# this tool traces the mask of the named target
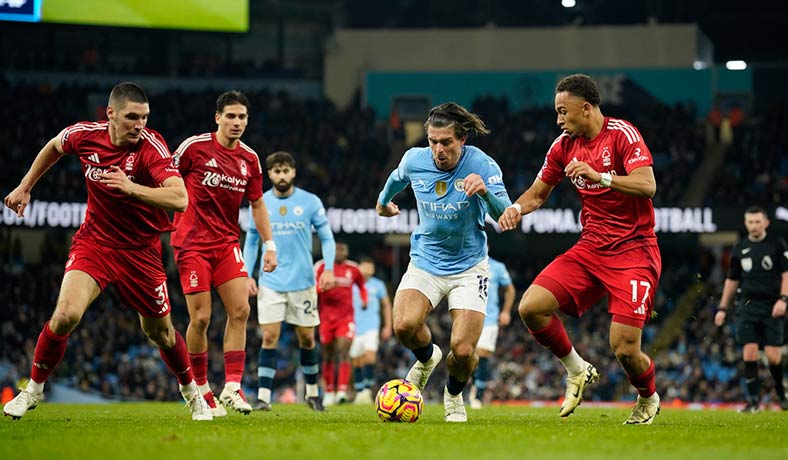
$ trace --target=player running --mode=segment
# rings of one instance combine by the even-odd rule
[[[555,104],[558,125],[564,132],[554,141],[534,182],[498,220],[502,230],[514,229],[524,215],[538,209],[547,199],[553,189],[566,175],[579,193],[582,203],[582,234],[578,242],[544,269],[525,293],[518,308],[520,316],[537,341],[557,356],[568,371],[566,394],[558,415],[569,416],[581,402],[584,390],[600,377],[597,369],[580,357],[570,342],[563,324],[555,313],[559,309],[570,316],[579,317],[605,295],[609,295],[608,310],[611,314],[610,345],[639,396],[635,407],[625,424],[651,424],[659,411],[659,397],[656,391],[654,362],[641,350],[642,329],[651,317],[661,266],[661,258],[654,229],[654,211],[651,199],[656,191],[651,154],[638,130],[630,122],[603,116],[600,109],[601,97],[596,83],[589,76],[578,74],[562,78],[556,87]]]
[[[511,202],[504,187],[500,168],[494,160],[478,148],[465,144],[470,135],[490,133],[482,120],[457,103],[446,103],[431,109],[425,125],[429,147],[413,148],[405,153],[398,167],[392,172],[378,198],[376,209],[379,215],[389,217],[400,214],[398,206],[390,200],[410,184],[416,199],[420,223],[411,236],[411,262],[401,281],[395,296],[393,310],[394,331],[401,344],[413,351],[417,360],[405,378],[423,390],[431,374],[442,358],[442,350],[432,342],[431,333],[425,322],[428,315],[446,295],[452,317],[451,350],[446,360],[449,376],[444,392],[445,420],[449,422],[467,422],[467,416],[461,393],[478,362],[475,348],[482,331],[487,304],[488,288],[487,238],[484,228],[484,219],[487,212],[496,220]]]
[[[208,382],[208,329],[212,313],[211,287],[216,289],[227,313],[224,336],[225,385],[218,399],[225,407],[248,415],[252,410],[241,388],[246,356],[246,326],[250,311],[248,274],[241,256],[238,219],[243,198],[249,199],[254,225],[265,238],[266,246],[263,271],[270,272],[277,267],[276,249],[262,190],[262,168],[256,152],[240,140],[249,122],[249,101],[239,90],[222,93],[216,100],[215,120],[217,131],[188,137],[176,151],[176,162],[185,182],[191,204],[184,212],[175,214],[175,229],[171,239],[190,318],[186,338],[195,379],[214,416],[226,416],[226,410],[217,402]]]

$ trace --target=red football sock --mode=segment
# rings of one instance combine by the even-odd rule
[[[203,385],[207,383],[208,363],[208,351],[198,353],[189,353],[189,357],[195,382],[198,385]]]
[[[162,359],[167,366],[175,375],[181,385],[188,385],[194,378],[190,363],[189,356],[185,342],[181,334],[175,331],[176,339],[175,345],[169,349],[159,348],[160,354]]]
[[[326,393],[331,393],[335,391],[335,366],[333,361],[325,361],[323,364],[323,375],[326,387],[325,388]]]
[[[338,378],[337,387],[338,391],[347,391],[351,373],[351,367],[349,362],[345,361],[339,363],[338,370]]]
[[[224,353],[225,371],[225,382],[236,382],[240,383],[242,379],[244,371],[246,352],[239,349],[239,351],[227,351]]]
[[[38,383],[45,383],[56,367],[62,360],[67,346],[68,335],[61,336],[54,333],[49,327],[49,321],[47,321],[44,326],[38,338],[35,349],[33,363],[31,369],[31,379]]]
[[[655,377],[655,366],[652,360],[647,370],[637,377],[633,377],[628,374],[627,375],[630,382],[637,390],[640,396],[644,398],[648,398],[656,392]]]
[[[566,356],[571,352],[572,346],[562,322],[556,315],[553,315],[548,325],[545,327],[536,331],[529,330],[539,344],[549,349],[554,355],[560,359]]]

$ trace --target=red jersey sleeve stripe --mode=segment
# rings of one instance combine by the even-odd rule
[[[640,141],[640,137],[636,129],[631,125],[621,120],[611,119],[609,123],[609,129],[615,129],[620,130],[626,134],[630,144]]]
[[[170,158],[171,156],[169,152],[165,146],[157,139],[156,139],[154,135],[144,129],[141,134],[143,139],[148,140],[151,144],[158,152],[162,158]]]
[[[552,149],[563,137],[567,136],[567,134],[565,133],[563,133],[557,137],[552,143],[548,149],[548,154]]]
[[[255,151],[250,147],[242,141],[241,140],[240,145],[242,148],[255,156],[259,172],[262,174],[263,170],[261,162],[259,156],[256,151]]]
[[[182,142],[175,152],[176,156],[182,156],[189,147],[193,144],[199,142],[205,142],[211,140],[211,133],[204,133],[206,134],[196,135],[188,138]]]
[[[75,132],[82,131],[92,131],[97,130],[106,129],[109,123],[81,122],[66,128],[66,133],[70,135]]]

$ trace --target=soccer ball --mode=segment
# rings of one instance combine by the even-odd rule
[[[381,387],[376,396],[375,403],[377,413],[381,420],[391,422],[404,422],[411,423],[417,421],[423,409],[423,399],[420,390],[413,384],[403,379],[394,379],[386,383]]]

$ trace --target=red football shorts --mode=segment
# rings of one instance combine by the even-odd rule
[[[160,242],[147,248],[122,249],[105,247],[86,240],[75,240],[71,247],[64,271],[78,270],[84,272],[93,278],[103,291],[110,283],[114,286],[121,301],[128,307],[132,308],[144,317],[161,318],[171,313],[165,273],[162,261],[162,250]]]
[[[196,250],[195,249],[185,250],[174,249],[175,260],[178,268],[181,284],[184,294],[189,294],[210,291],[211,287],[215,287],[233,279],[241,277],[248,278],[239,244],[236,242],[213,248]]]
[[[558,299],[560,310],[568,315],[579,318],[605,295],[609,295],[608,310],[614,322],[641,328],[650,320],[653,309],[655,294],[661,271],[661,255],[657,246],[647,246],[630,249],[617,254],[607,255],[594,251],[584,246],[575,245],[565,253],[559,256],[540,273],[533,283],[550,291]]]
[[[319,326],[320,344],[325,345],[332,343],[337,337],[344,337],[352,341],[355,336],[355,325],[353,316],[347,317],[323,319],[323,317]]]

